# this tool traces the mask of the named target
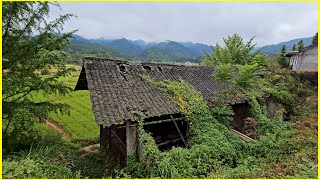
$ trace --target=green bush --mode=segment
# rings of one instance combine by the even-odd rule
[[[134,156],[130,158],[126,167],[121,173],[121,177],[144,178],[160,177],[161,178],[192,178],[219,177],[230,178],[285,177],[290,175],[294,177],[314,177],[315,171],[305,171],[307,164],[301,162],[303,168],[299,168],[297,164],[290,164],[292,170],[297,170],[291,173],[276,174],[270,170],[271,165],[284,164],[287,158],[293,156],[307,148],[316,147],[315,143],[310,142],[311,146],[297,146],[297,142],[293,141],[296,132],[291,123],[267,118],[265,108],[261,103],[261,94],[253,91],[246,93],[250,109],[251,116],[255,118],[258,124],[256,131],[258,140],[250,143],[246,143],[233,135],[229,130],[228,127],[233,114],[230,107],[217,107],[209,109],[200,93],[195,90],[185,82],[172,82],[170,81],[158,82],[143,77],[150,83],[171,95],[173,101],[180,107],[183,114],[189,122],[190,138],[187,145],[188,148],[174,147],[170,150],[164,152],[160,152],[153,139],[143,128],[143,117],[141,114],[138,119],[139,125],[138,133],[142,154],[140,163]]]
[[[80,178],[80,172],[73,172],[73,163],[66,158],[63,154],[65,147],[60,135],[53,130],[47,127],[43,124],[39,124],[34,125],[37,136],[32,137],[33,142],[32,143],[28,150],[21,150],[13,154],[8,155],[4,156],[3,165],[2,163],[3,170],[2,174],[4,178]]]
[[[40,74],[43,75],[50,75],[50,71],[46,69],[42,69],[44,70],[41,70]]]
[[[38,158],[34,159],[30,158],[23,159],[25,158],[19,159],[8,159],[4,160],[2,166],[3,166],[3,170],[2,174],[3,178],[80,178],[80,174],[79,172],[73,173],[70,168],[64,166],[56,162],[46,159],[48,158],[41,157],[43,158]]]

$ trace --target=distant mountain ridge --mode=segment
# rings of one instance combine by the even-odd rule
[[[186,61],[195,62],[200,62],[205,53],[213,53],[212,48],[208,45],[200,43],[186,42],[178,42],[169,40],[162,42],[147,42],[143,40],[129,40],[125,38],[117,39],[87,39],[75,34],[73,39],[71,39],[71,44],[66,49],[72,56],[74,61],[81,61],[82,56],[94,56],[129,60],[143,62],[188,62]],[[271,55],[279,54],[283,45],[285,45],[287,52],[291,51],[294,44],[298,44],[301,39],[306,47],[312,43],[312,37],[308,37],[306,38],[299,38],[273,45],[269,45],[261,47],[255,47],[253,51],[260,51],[266,54]]]
[[[91,45],[107,48],[106,50],[110,50],[114,52],[108,54],[115,54],[117,53],[126,58],[131,60],[138,61],[143,61],[147,62],[152,61],[179,61],[181,62],[185,61],[199,62],[201,57],[205,55],[205,52],[212,53],[212,50],[210,46],[200,43],[184,42],[166,41],[157,43],[155,42],[148,42],[141,40],[129,40],[125,38],[111,40],[107,39],[86,39],[78,35],[74,35],[74,37],[71,41],[70,47],[74,47],[76,44],[79,50],[79,46],[89,46]]]
[[[283,45],[287,46],[286,47],[286,51],[288,52],[291,51],[294,44],[296,44],[296,46],[301,39],[304,43],[304,45],[305,47],[311,45],[312,43],[312,38],[314,37],[308,37],[306,38],[299,38],[284,42],[279,43],[274,45],[267,45],[262,47],[258,47],[254,49],[257,50],[259,50],[264,53],[270,55],[279,54]]]

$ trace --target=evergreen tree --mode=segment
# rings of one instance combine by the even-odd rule
[[[286,53],[286,46],[284,44],[281,49],[280,54],[284,56]]]
[[[17,139],[26,146],[31,140],[31,134],[34,133],[34,124],[44,119],[51,110],[63,110],[67,107],[63,104],[54,104],[48,101],[42,102],[34,102],[30,97],[41,91],[46,95],[53,93],[58,93],[62,95],[68,93],[71,89],[58,80],[59,77],[67,75],[69,71],[64,64],[65,60],[70,57],[62,49],[69,43],[69,39],[75,31],[62,34],[64,22],[74,15],[69,14],[63,15],[50,22],[46,20],[49,14],[50,7],[48,2],[3,2],[2,7],[2,22],[2,42],[3,86],[3,94],[2,98],[3,108],[3,144],[5,150],[12,149],[18,144]],[[54,75],[45,77],[41,76],[40,72],[45,71],[49,71],[54,68],[56,72]],[[52,3],[54,5],[59,6],[58,4]]]
[[[314,36],[312,40],[312,44],[318,44],[318,31]]]
[[[304,48],[304,44],[302,40],[300,40],[298,44],[298,51],[300,51]]]
[[[292,51],[296,51],[296,44],[294,44],[292,50]]]
[[[286,51],[286,47],[284,44],[281,49],[281,51],[278,57],[277,58],[278,63],[284,68],[288,67],[289,63],[289,61],[287,57],[285,57]],[[295,45],[294,46],[295,48]]]

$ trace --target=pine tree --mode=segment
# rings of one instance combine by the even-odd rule
[[[286,53],[286,46],[284,44],[281,49],[281,50],[280,54],[284,56]]]
[[[286,51],[286,47],[284,44],[281,49],[281,51],[277,59],[278,63],[284,68],[288,67],[289,62],[287,57],[285,57]]]
[[[312,44],[318,44],[318,31],[314,36],[312,40]]]
[[[296,51],[296,44],[294,44],[292,50],[292,51]]]
[[[300,51],[304,48],[304,44],[302,40],[300,40],[298,44],[298,51]]]

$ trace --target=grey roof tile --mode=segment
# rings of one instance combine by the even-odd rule
[[[96,122],[105,126],[110,126],[113,124],[122,124],[127,120],[131,119],[133,111],[141,111],[145,113],[146,118],[151,117],[172,114],[181,113],[177,106],[167,94],[162,92],[157,88],[144,81],[141,77],[142,74],[155,80],[165,80],[178,81],[183,80],[191,85],[197,90],[202,93],[203,97],[207,100],[209,106],[225,104],[232,104],[244,102],[244,97],[232,97],[229,99],[224,99],[224,102],[216,102],[212,99],[217,97],[220,91],[232,87],[226,83],[216,81],[212,76],[214,68],[199,66],[183,66],[160,64],[147,63],[139,64],[129,64],[128,62],[95,58],[85,58],[84,65],[84,70],[86,75],[88,91],[89,90]],[[125,70],[121,71],[119,66],[124,66]],[[76,88],[80,86],[78,81]],[[237,92],[241,91],[233,88]]]

